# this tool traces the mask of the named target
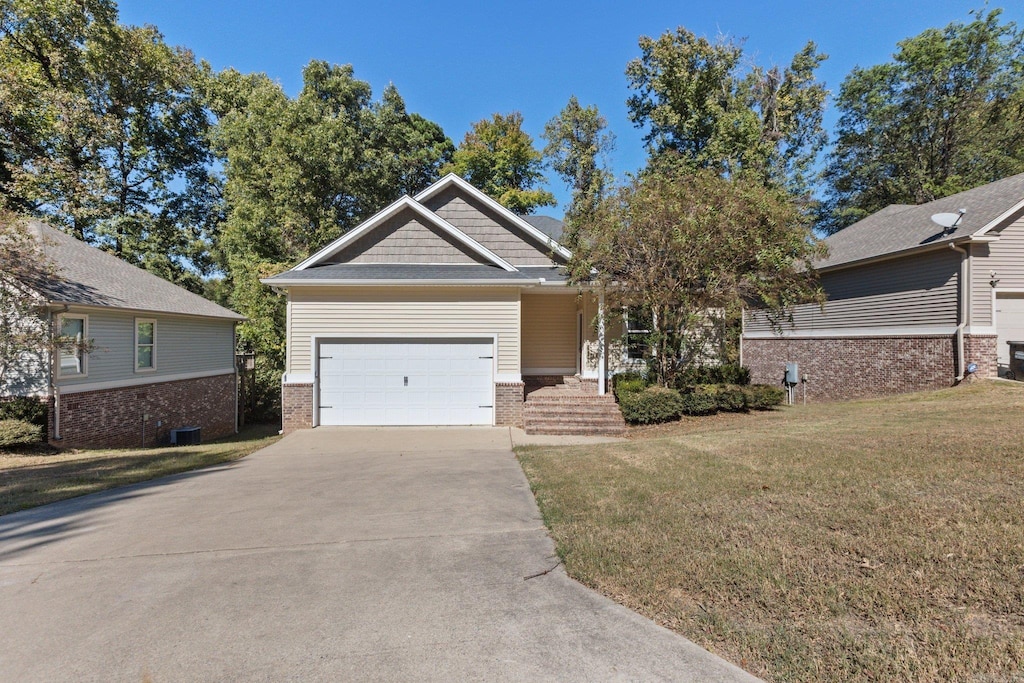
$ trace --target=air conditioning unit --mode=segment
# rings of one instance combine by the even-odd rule
[[[170,430],[170,443],[173,445],[196,445],[200,443],[200,427],[187,427]]]

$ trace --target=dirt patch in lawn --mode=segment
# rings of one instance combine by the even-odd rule
[[[1019,680],[1024,662],[1024,390],[1019,384],[987,383],[887,399],[790,408],[758,414],[722,416],[633,431],[630,442],[583,447],[521,448],[518,453],[570,575],[770,681]]]
[[[277,425],[249,425],[236,436],[195,446],[161,447],[146,449],[76,449],[60,450],[44,446],[20,452],[0,452],[0,515],[98,491],[235,460],[273,443],[279,438]]]

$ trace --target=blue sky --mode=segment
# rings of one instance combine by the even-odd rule
[[[574,3],[570,2],[421,2],[294,0],[290,2],[258,0],[121,0],[119,4],[123,23],[156,25],[171,44],[186,46],[218,69],[231,66],[244,72],[265,72],[293,95],[301,88],[301,68],[313,58],[354,66],[356,76],[371,83],[376,97],[389,82],[396,85],[410,109],[438,123],[457,144],[473,122],[497,112],[522,111],[525,128],[537,141],[546,121],[557,114],[573,93],[585,104],[596,104],[618,138],[612,166],[620,176],[644,165],[643,134],[628,121],[625,101],[629,94],[624,71],[627,61],[638,56],[638,36],[655,36],[680,25],[709,38],[721,33],[745,40],[746,55],[761,65],[784,64],[810,39],[829,57],[818,73],[833,93],[853,66],[867,66],[888,60],[899,40],[956,20],[965,21],[982,0],[851,0],[844,2],[793,0],[704,0],[700,2],[647,1]],[[549,172],[549,187],[563,204],[541,212],[559,216],[569,195],[559,179]],[[1024,24],[1024,2],[1005,3],[1004,18]],[[827,128],[834,126],[835,112],[826,114]]]

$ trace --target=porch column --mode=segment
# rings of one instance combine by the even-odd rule
[[[607,372],[606,365],[605,317],[604,309],[606,304],[603,289],[599,292],[598,303],[598,348],[599,352],[598,365],[598,395],[605,395],[606,391],[606,376]]]

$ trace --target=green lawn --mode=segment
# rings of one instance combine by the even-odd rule
[[[0,452],[0,515],[94,492],[239,459],[278,440],[277,425],[249,425],[235,436],[196,446],[164,447],[144,449],[73,450],[15,452]]]
[[[594,447],[521,448],[519,455],[568,572],[575,578],[766,679],[780,681],[972,680],[977,681],[1022,681],[1024,668],[1024,386],[999,382],[986,383],[881,400],[787,408],[760,414],[718,416],[633,432],[631,441]]]

